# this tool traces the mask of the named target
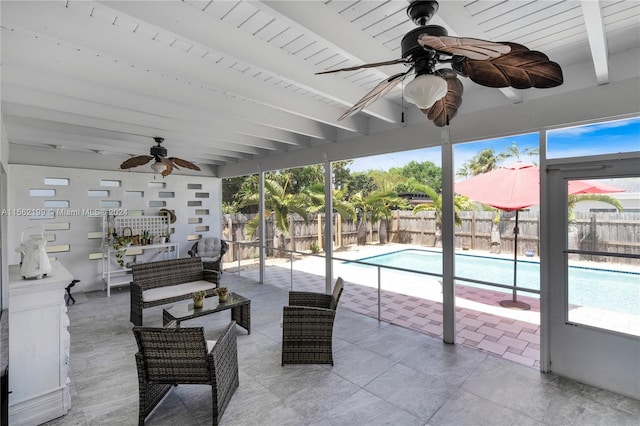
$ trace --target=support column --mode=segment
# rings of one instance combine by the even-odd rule
[[[455,312],[454,261],[454,231],[455,221],[453,184],[454,180],[453,151],[450,141],[449,127],[442,129],[441,138],[442,174],[442,222],[441,233],[443,268],[443,342],[454,344],[456,335],[455,322]]]
[[[333,228],[332,224],[333,200],[332,194],[333,176],[331,163],[328,159],[326,152],[324,156],[325,186],[325,225],[324,240],[325,262],[326,270],[325,274],[326,284],[326,293],[330,295],[332,291],[333,271],[332,265],[333,249]]]
[[[549,231],[549,218],[551,214],[555,214],[557,210],[552,213],[552,201],[548,196],[546,145],[547,133],[544,129],[539,132],[540,185],[540,196],[539,233],[540,282],[540,371],[547,373],[551,371],[550,346],[551,321],[550,300],[550,276],[549,267],[550,253],[549,248],[554,237]]]
[[[259,253],[259,282],[264,284],[265,270],[265,249],[266,241],[265,206],[265,193],[264,189],[265,185],[265,174],[261,169],[259,172],[259,238],[260,242]]]

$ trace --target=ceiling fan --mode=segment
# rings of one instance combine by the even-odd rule
[[[517,89],[557,87],[563,83],[562,71],[559,65],[551,60],[542,52],[530,50],[525,46],[511,42],[494,42],[473,38],[448,36],[447,29],[437,25],[426,25],[438,9],[438,2],[431,0],[410,0],[406,13],[418,27],[405,35],[401,42],[401,59],[367,64],[315,73],[324,74],[397,64],[405,64],[410,68],[405,72],[396,74],[382,81],[341,116],[338,121],[358,112],[389,92],[399,83],[409,76],[415,74],[415,78],[404,87],[404,97],[419,108],[437,127],[444,127],[453,118],[462,102],[463,84],[456,76],[468,77],[477,84],[494,88],[513,87]]]
[[[128,169],[146,164],[153,159],[156,161],[151,165],[153,171],[164,176],[171,174],[174,168],[179,170],[178,166],[194,170],[200,171],[200,168],[196,165],[188,161],[175,157],[171,157],[167,158],[167,149],[160,144],[165,140],[161,137],[153,137],[157,145],[150,148],[150,155],[141,155],[130,158],[123,162],[120,166],[121,169]]]

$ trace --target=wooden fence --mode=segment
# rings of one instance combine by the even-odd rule
[[[380,237],[386,234],[388,242],[418,245],[429,247],[439,246],[439,232],[436,228],[435,211],[425,211],[414,214],[410,211],[394,211],[391,220],[375,223],[372,229],[370,221],[360,225],[360,240],[358,236],[358,223],[349,219],[341,218],[339,214],[334,214],[331,221],[334,235],[334,249],[363,243],[380,243]],[[569,227],[568,234],[569,247],[584,250],[634,254],[640,254],[640,213],[583,213],[575,212],[576,222]],[[491,211],[465,211],[458,213],[462,223],[455,230],[455,247],[495,253],[514,254],[514,242],[515,212],[499,212],[499,221],[494,220],[496,213]],[[266,220],[266,237],[269,256],[274,255],[271,249],[283,248],[291,250],[306,252],[316,247],[321,250],[323,245],[324,214],[311,214],[307,223],[297,213],[290,216],[290,235],[279,235],[272,220]],[[539,212],[518,212],[518,256],[538,256],[540,247],[539,236]],[[246,234],[246,225],[255,215],[224,215],[223,238],[232,241],[251,241],[256,239]],[[257,249],[245,246],[239,254],[233,249],[227,256],[228,260],[257,258]],[[594,259],[582,255],[580,259],[606,261],[610,259]],[[617,260],[617,262],[631,263],[632,259]],[[380,226],[386,226],[386,232],[380,232]]]

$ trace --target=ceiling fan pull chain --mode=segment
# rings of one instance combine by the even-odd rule
[[[405,118],[404,120],[405,115],[404,110],[404,85],[405,87],[404,80],[403,80],[401,84],[402,84],[402,88],[401,105],[401,123],[405,123]]]

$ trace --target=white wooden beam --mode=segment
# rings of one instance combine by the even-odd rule
[[[607,43],[602,13],[601,4],[600,0],[582,0],[581,5],[589,42],[593,63],[595,73],[597,81],[600,85],[609,83],[609,77],[608,56]]]
[[[13,63],[19,60],[23,65],[39,66],[45,69],[77,78],[101,82],[112,87],[125,87],[135,91],[150,90],[161,94],[170,89],[176,103],[180,98],[192,101],[194,92],[201,92],[194,98],[211,103],[213,99],[209,96],[214,90],[218,92],[219,110],[225,107],[224,98],[237,97],[252,100],[256,103],[357,133],[368,133],[368,122],[362,117],[351,117],[336,124],[336,118],[342,113],[343,109],[291,92],[284,91],[280,87],[237,72],[230,72],[228,67],[138,34],[128,32],[121,28],[90,17],[77,8],[62,8],[53,3],[39,3],[25,2],[7,6],[3,3],[3,21],[11,22],[12,30],[3,33],[3,63]],[[23,51],[34,53],[24,58]],[[179,94],[190,91],[189,96]]]
[[[347,106],[351,105],[362,95],[353,86],[339,77],[321,78],[313,74],[318,70],[309,63],[290,54],[277,46],[261,40],[242,30],[216,19],[201,11],[180,2],[154,2],[151,7],[147,2],[109,2],[98,2],[124,14],[134,21],[139,20],[173,33],[200,45],[274,73],[301,87]],[[366,109],[369,114],[386,121],[398,123],[397,105],[383,98]]]

